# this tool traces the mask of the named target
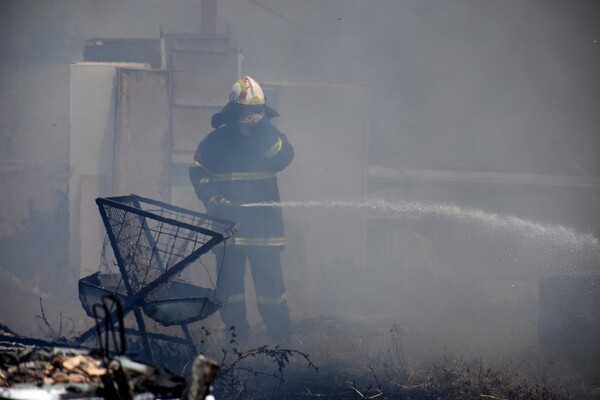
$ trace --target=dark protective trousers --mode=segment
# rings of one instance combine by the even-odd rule
[[[220,316],[227,329],[235,328],[235,333],[239,342],[245,342],[249,335],[249,326],[246,315],[247,315],[244,280],[246,262],[249,262],[257,298],[257,307],[265,325],[267,333],[276,343],[285,341],[289,337],[290,331],[290,321],[282,272],[281,251],[278,247],[260,246],[226,246],[216,249],[218,273],[216,296],[224,304],[220,310]]]

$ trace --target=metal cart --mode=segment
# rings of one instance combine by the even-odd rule
[[[79,280],[79,298],[88,316],[96,317],[93,305],[100,303],[105,295],[110,295],[121,303],[123,316],[133,311],[138,329],[129,329],[125,331],[140,337],[143,351],[142,357],[151,362],[156,362],[153,355],[151,340],[159,340],[187,345],[195,355],[195,348],[187,324],[206,318],[218,310],[221,305],[213,288],[202,287],[182,280],[180,276],[184,269],[197,262],[201,256],[233,235],[237,228],[236,223],[132,194],[125,196],[96,199],[107,234],[107,241],[112,248],[118,272],[99,271]],[[164,326],[179,325],[185,338],[147,331],[143,314]],[[96,326],[83,333],[77,340],[80,345],[92,338],[101,326],[107,326],[105,321],[118,321],[116,310],[109,310],[109,314],[100,319]]]

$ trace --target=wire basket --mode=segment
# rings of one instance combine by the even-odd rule
[[[88,315],[92,315],[92,308],[101,296],[108,293],[119,294],[125,312],[137,306],[141,307],[149,317],[164,325],[183,324],[208,317],[221,306],[216,300],[213,288],[205,288],[177,279],[183,270],[212,248],[233,235],[237,228],[236,223],[135,195],[101,198],[96,200],[118,268],[118,274],[106,274],[96,273],[79,281],[80,300]]]

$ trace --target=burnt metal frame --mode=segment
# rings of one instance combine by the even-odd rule
[[[148,337],[153,337],[180,343],[185,342],[195,354],[195,348],[187,324],[180,324],[185,340],[174,337],[146,332],[146,328],[140,308],[144,302],[145,296],[162,285],[181,272],[194,261],[220,243],[232,236],[239,227],[236,223],[155,200],[132,194],[131,195],[96,199],[97,204],[111,244],[128,296],[128,301],[122,305],[120,312],[124,316],[133,310],[135,316],[145,353],[154,362],[151,348]],[[125,264],[118,249],[117,240],[111,228],[110,222],[104,206],[108,206],[136,214],[144,226],[146,226],[145,218],[151,219],[193,231],[212,237],[209,241],[173,265],[157,278],[136,293],[130,283],[128,274],[124,266]],[[218,232],[155,214],[141,209],[140,201],[172,211],[191,215],[201,219],[206,218],[230,227],[225,232]],[[80,345],[97,332],[98,327],[94,326],[79,336],[77,341]],[[115,310],[104,318],[110,321],[116,320],[119,310]],[[149,243],[155,241],[144,228]],[[123,202],[130,202],[135,206],[129,206]],[[104,324],[104,321],[98,321],[98,325]],[[162,263],[157,253],[157,259]]]

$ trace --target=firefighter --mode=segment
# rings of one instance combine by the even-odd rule
[[[233,85],[228,102],[221,111],[212,116],[211,123],[214,130],[200,142],[194,157],[194,164],[190,169],[190,177],[197,196],[204,204],[208,212],[216,216],[238,222],[239,228],[236,234],[215,250],[218,274],[216,289],[217,297],[223,304],[219,314],[228,331],[235,333],[238,343],[243,344],[249,338],[249,326],[246,316],[244,281],[246,261],[250,266],[256,293],[258,309],[269,336],[275,343],[284,343],[290,335],[290,321],[282,272],[281,253],[285,243],[282,209],[272,204],[280,202],[280,197],[276,174],[291,163],[295,152],[285,136],[269,121],[279,113],[267,106],[262,88],[252,77],[244,76]]]

